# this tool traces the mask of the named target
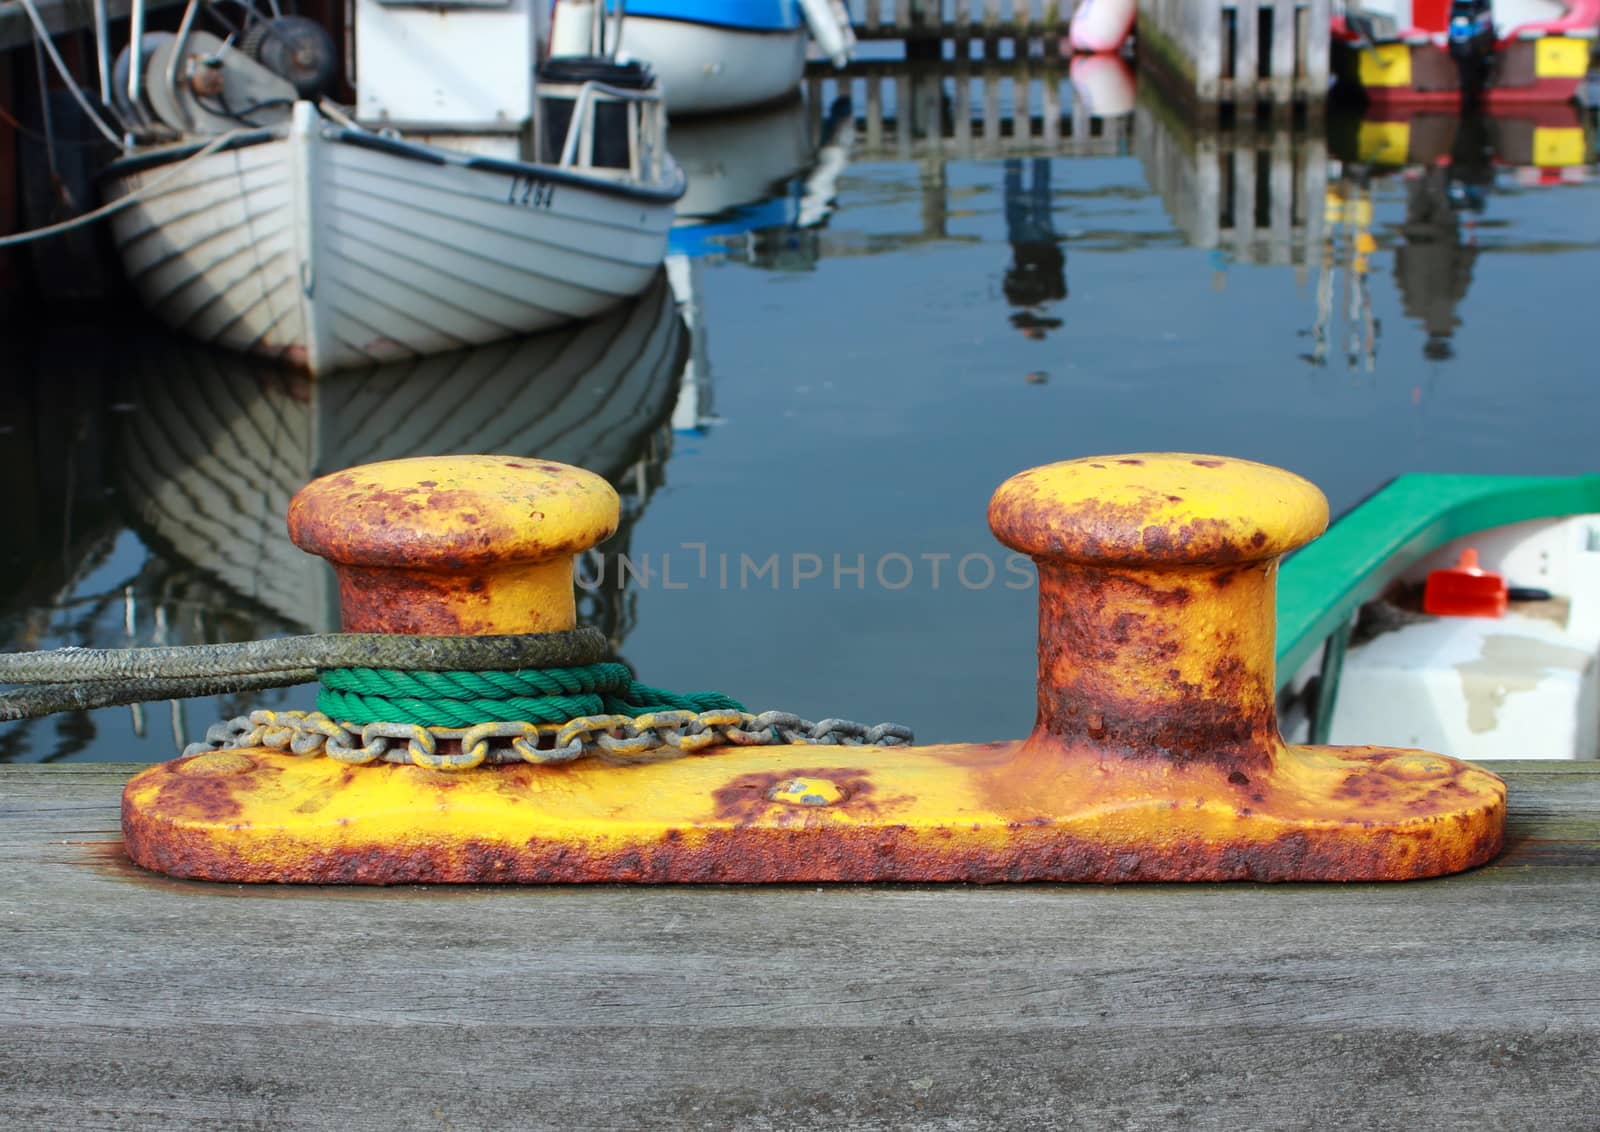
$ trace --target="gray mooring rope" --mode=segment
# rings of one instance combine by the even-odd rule
[[[599,630],[583,628],[561,633],[460,637],[375,634],[321,634],[240,643],[106,650],[74,648],[0,655],[0,684],[24,684],[30,687],[0,694],[0,721],[34,718],[59,712],[167,699],[261,690],[316,682],[319,668],[389,668],[422,671],[484,671],[575,667],[603,661],[608,643]]]
[[[306,670],[307,676],[288,679],[292,669],[281,673],[225,677],[210,680],[194,677],[174,679],[135,679],[114,682],[34,685],[0,695],[0,722],[38,718],[62,712],[183,698],[262,690],[313,682],[317,679],[316,670]]]

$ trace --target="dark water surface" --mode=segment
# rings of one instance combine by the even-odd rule
[[[923,743],[1018,736],[1032,723],[1033,581],[987,533],[984,506],[998,482],[1029,465],[1093,453],[1161,449],[1227,453],[1287,466],[1321,484],[1337,513],[1405,471],[1573,474],[1595,470],[1600,183],[1591,118],[1575,108],[1546,128],[1579,128],[1580,161],[1538,169],[1532,134],[1501,123],[1411,125],[1408,150],[1384,150],[1396,134],[1339,120],[1323,133],[1194,136],[1149,99],[1102,130],[1095,156],[1004,155],[974,143],[971,158],[903,157],[858,129],[853,149],[817,124],[821,108],[778,110],[769,120],[673,129],[710,210],[745,206],[679,238],[672,279],[599,326],[314,384],[137,327],[62,317],[6,330],[0,413],[0,463],[13,496],[0,617],[7,650],[241,639],[335,627],[327,570],[286,544],[281,519],[290,493],[308,478],[355,462],[435,451],[509,451],[582,463],[610,476],[624,493],[626,522],[605,563],[585,564],[584,617],[605,628],[643,680],[669,688],[726,690],[754,707],[912,723]],[[0,727],[0,760],[161,760],[245,698],[95,711]],[[309,688],[250,697],[259,706],[311,706]],[[633,566],[619,590],[620,554]]]

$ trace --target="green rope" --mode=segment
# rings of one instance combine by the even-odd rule
[[[536,722],[563,723],[582,716],[606,714],[637,716],[661,710],[706,711],[720,709],[745,710],[739,702],[717,692],[675,693],[637,683],[622,663],[604,663],[572,667],[507,671],[427,672],[377,668],[338,668],[319,670],[318,710],[335,720],[355,724],[383,721],[427,726],[468,727],[485,722],[514,720]]]

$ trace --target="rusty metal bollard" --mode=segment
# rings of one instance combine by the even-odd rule
[[[355,768],[258,749],[175,760],[136,775],[124,794],[124,833],[136,862],[179,875],[235,881],[394,883],[427,881],[522,882],[1349,880],[1417,878],[1458,871],[1491,859],[1502,845],[1504,783],[1480,768],[1425,751],[1285,745],[1274,715],[1274,596],[1278,557],[1321,533],[1328,519],[1322,493],[1297,475],[1245,461],[1187,454],[1140,454],[1067,461],[1018,474],[995,493],[989,519],[1000,540],[1038,560],[1040,581],[1038,717],[1023,741],[884,749],[813,746],[735,748],[624,766],[593,759],[556,766],[512,764],[451,773],[388,763]],[[406,461],[343,473],[309,486],[290,508],[296,539],[342,561],[341,587],[351,628],[507,632],[510,625],[570,626],[570,556],[608,527],[601,491],[577,490],[561,466],[525,461],[542,472],[530,479],[503,458],[473,457],[467,463]]]
[[[1034,558],[1039,569],[1040,611],[1037,741],[1134,760],[1163,759],[1178,767],[1203,762],[1246,774],[1268,770],[1280,745],[1275,710],[1275,576],[1278,557],[1318,536],[1327,526],[1328,510],[1322,492],[1296,475],[1260,465],[1201,456],[1132,455],[1051,465],[1022,472],[1002,485],[990,502],[990,525],[1001,542]]]
[[[604,478],[584,470],[547,461],[492,456],[412,457],[357,467],[323,476],[296,494],[287,513],[290,536],[297,546],[334,563],[339,583],[341,617],[344,631],[459,636],[547,632],[571,629],[577,623],[572,579],[574,556],[610,537],[618,525],[620,499]]]

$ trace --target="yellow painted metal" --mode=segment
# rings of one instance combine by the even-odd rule
[[[1367,87],[1401,87],[1410,86],[1412,82],[1412,61],[1411,46],[1401,43],[1389,43],[1370,46],[1361,50],[1358,58],[1360,84]]]
[[[676,881],[1118,879],[1392,879],[1457,871],[1483,860],[1482,828],[1504,814],[1504,786],[1490,773],[1421,753],[1368,748],[1283,748],[1272,776],[1239,784],[1223,766],[1147,764],[1111,772],[1097,760],[1062,761],[1051,774],[1020,778],[1016,771],[1030,764],[1028,742],[856,751],[810,748],[751,748],[622,767],[588,761],[563,767],[503,766],[467,776],[387,764],[361,768],[264,751],[248,752],[258,769],[219,778],[202,790],[167,764],[141,773],[129,784],[124,810],[167,826],[148,865],[183,875],[225,880],[317,882],[671,880]],[[797,805],[768,791],[801,777],[822,778],[849,792],[830,804]]]
[[[244,773],[256,769],[256,764],[249,756],[233,750],[219,750],[198,755],[182,762],[174,768],[175,773],[190,777],[218,776]]]
[[[818,777],[800,777],[785,780],[768,792],[769,799],[776,802],[798,805],[815,806],[836,804],[847,797],[844,789],[831,779]]]
[[[1405,121],[1385,121],[1363,120],[1359,126],[1356,147],[1358,161],[1373,164],[1399,166],[1405,164],[1409,155],[1410,137],[1410,123]]]
[[[1586,138],[1582,127],[1552,127],[1538,126],[1534,129],[1531,149],[1533,165],[1543,168],[1555,168],[1584,165],[1586,159]]]
[[[1589,41],[1559,36],[1546,36],[1535,41],[1535,78],[1580,78],[1588,72],[1591,46]]]
[[[336,564],[345,631],[472,635],[560,631],[574,627],[573,558],[615,531],[621,507],[616,493],[600,475],[547,461],[497,456],[453,456],[404,459],[351,468],[316,480],[298,493],[289,507],[289,533],[297,545]]]
[[[418,881],[1143,880],[1395,880],[1457,871],[1490,859],[1502,843],[1504,784],[1486,771],[1427,751],[1287,746],[1275,721],[1274,600],[1278,556],[1319,534],[1328,520],[1323,495],[1299,476],[1244,460],[1190,454],[1146,453],[1069,461],[1020,473],[995,492],[989,519],[1001,540],[1038,560],[1040,585],[1038,713],[1033,733],[1022,741],[894,749],[811,746],[735,748],[622,764],[601,757],[552,765],[509,764],[453,774],[410,765],[351,766],[257,749],[177,760],[135,775],[124,794],[124,828],[130,853],[139,864],[180,875],[224,880],[383,883]]]
[[[997,539],[1029,555],[1109,566],[1124,563],[1202,564],[1270,559],[1308,542],[1327,528],[1327,501],[1313,484],[1281,469],[1244,460],[1186,453],[1136,453],[1116,456],[1080,458],[1029,469],[1002,483],[990,503],[989,520]]]

